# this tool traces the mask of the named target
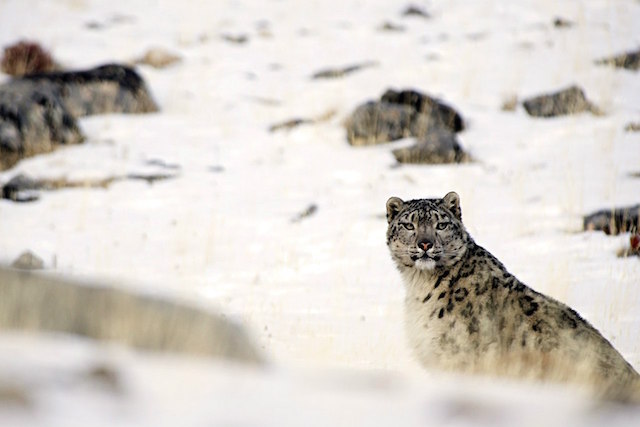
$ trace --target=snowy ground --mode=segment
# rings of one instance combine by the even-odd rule
[[[142,355],[119,358],[141,389],[131,424],[152,422],[155,402],[164,408],[183,387],[178,376],[159,380],[152,373],[176,369],[199,398],[176,409],[175,415],[193,409],[220,422],[243,408],[238,395],[249,393],[250,408],[259,414],[281,389],[309,416],[322,413],[337,421],[343,397],[368,415],[364,420],[389,425],[396,414],[406,414],[406,425],[422,423],[424,402],[433,402],[441,386],[452,394],[460,380],[441,380],[429,386],[409,377],[426,378],[405,347],[402,326],[402,286],[385,247],[384,205],[389,195],[411,198],[442,196],[451,189],[460,193],[464,220],[476,241],[500,258],[510,271],[532,287],[568,303],[601,330],[633,365],[640,368],[640,261],[615,257],[629,237],[580,232],[583,213],[640,202],[640,179],[628,175],[640,171],[640,134],[623,131],[626,124],[639,118],[640,80],[637,73],[594,65],[593,60],[635,48],[640,44],[640,3],[631,0],[537,1],[431,1],[415,3],[433,15],[430,19],[400,16],[408,4],[382,1],[177,1],[1,0],[0,5],[0,46],[25,38],[40,40],[67,68],[83,68],[114,61],[130,61],[152,47],[161,47],[181,56],[183,61],[166,69],[138,67],[163,111],[147,116],[96,116],[80,120],[88,142],[23,161],[0,175],[2,183],[21,171],[37,177],[83,179],[152,171],[178,174],[176,179],[156,183],[120,182],[106,190],[72,189],[44,194],[38,203],[18,204],[0,200],[0,262],[9,263],[28,248],[45,260],[47,272],[78,278],[87,277],[213,307],[244,322],[279,369],[268,373],[241,373],[237,384],[233,369],[200,361],[164,360]],[[478,162],[466,165],[393,167],[392,145],[352,149],[347,143],[342,121],[359,104],[391,88],[414,88],[439,97],[457,108],[469,123],[459,140]],[[501,111],[500,106],[511,94],[522,98],[570,86],[578,83],[606,115],[585,114],[548,120],[529,118],[520,106],[514,113]],[[0,338],[0,355],[15,367],[48,366],[38,354],[58,351],[82,359],[85,345],[7,337]],[[325,369],[358,376],[350,370],[376,370],[403,384],[388,395],[389,406],[380,406],[381,397],[341,390],[339,377],[326,388],[316,380]],[[527,390],[510,398],[524,408],[526,393],[536,393],[537,410],[546,411],[556,401],[560,421],[582,412],[579,399]],[[336,80],[312,80],[310,75],[325,68],[346,66],[374,60],[377,65]],[[289,119],[318,117],[335,111],[330,120],[271,134],[269,126]],[[70,402],[46,395],[43,414],[55,413]],[[497,401],[523,388],[492,385]],[[274,415],[274,425],[301,425],[284,413]],[[296,223],[291,220],[313,203],[318,212]],[[571,28],[554,28],[552,21],[558,15],[575,23]],[[404,31],[382,31],[385,21],[402,26]],[[238,45],[222,37],[243,35],[248,41]],[[205,406],[229,396],[229,406]],[[180,167],[173,169],[148,163],[157,160]],[[198,380],[220,376],[210,388]],[[491,422],[473,417],[460,424]],[[94,405],[107,412],[96,393]],[[195,416],[184,425],[203,423]]]

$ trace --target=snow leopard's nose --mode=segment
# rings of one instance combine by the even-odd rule
[[[424,251],[426,251],[432,247],[433,245],[434,244],[430,241],[425,239],[420,241],[417,243],[418,247]]]

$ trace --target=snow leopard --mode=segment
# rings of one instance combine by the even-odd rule
[[[640,395],[640,376],[606,338],[575,311],[559,301],[535,291],[513,276],[496,257],[475,242],[463,224],[459,196],[453,191],[440,198],[403,201],[397,197],[391,197],[386,204],[388,226],[387,245],[405,284],[405,328],[409,344],[418,360],[426,369],[575,384],[604,397],[620,400],[637,400]]]

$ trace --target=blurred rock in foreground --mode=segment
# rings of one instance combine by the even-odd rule
[[[122,290],[104,287],[98,287],[56,279],[33,273],[0,268],[0,329],[60,332],[84,336],[98,340],[111,341],[146,350],[210,356],[255,364],[264,360],[245,332],[241,327],[221,317],[205,311],[167,300],[138,295]]]
[[[185,357],[158,357],[152,354],[126,351],[110,351],[85,340],[51,335],[0,333],[0,418],[4,427],[81,426],[101,427],[126,426],[203,426],[318,427],[323,426],[412,427],[468,426],[485,427],[568,427],[637,427],[640,407],[599,402],[572,388],[455,376],[441,373],[425,376],[382,370],[343,369],[339,370],[290,368],[281,365],[275,369],[255,369],[251,366]]]
[[[81,143],[84,138],[77,124],[76,118],[87,115],[111,113],[146,113],[158,110],[143,80],[133,69],[121,65],[111,64],[84,71],[61,72],[34,74],[12,80],[0,86],[0,170],[10,168],[22,158],[52,151],[57,145]]]

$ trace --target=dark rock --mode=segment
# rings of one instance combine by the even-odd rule
[[[430,15],[420,7],[414,5],[410,5],[405,8],[405,9],[402,14],[403,16],[407,17],[411,16],[416,17],[426,18],[430,18]]]
[[[179,164],[175,163],[169,163],[164,161],[160,159],[151,159],[146,162],[147,165],[161,167],[159,168],[174,170],[178,170],[182,167]]]
[[[234,35],[230,34],[224,34],[220,37],[224,40],[233,44],[238,44],[238,45],[247,43],[249,41],[249,37],[247,35],[243,34]]]
[[[348,119],[346,124],[348,141],[352,145],[357,146],[379,144],[411,136],[411,124],[416,113],[410,106],[378,102],[369,102],[358,107]]]
[[[462,118],[458,112],[453,108],[437,99],[413,90],[404,90],[400,91],[388,90],[381,96],[381,101],[395,104],[410,105],[417,113],[428,116],[432,119],[431,121],[437,123],[442,127],[450,129],[455,132],[463,131],[464,127],[464,123]]]
[[[400,25],[395,24],[391,22],[387,21],[382,24],[379,28],[380,31],[393,32],[401,32],[405,31],[405,27]]]
[[[335,110],[328,110],[328,111],[316,117],[312,118],[302,118],[298,117],[290,119],[280,122],[274,124],[269,127],[269,132],[274,132],[282,130],[290,130],[302,125],[309,124],[315,124],[319,123],[324,122],[331,119],[335,114]]]
[[[615,235],[620,233],[629,232],[634,232],[640,229],[640,204],[638,205],[610,210],[601,210],[584,217],[583,222],[583,227],[585,231],[601,230],[607,234],[611,234]]]
[[[310,204],[306,209],[298,214],[291,220],[293,223],[297,223],[311,216],[317,212],[318,208],[316,204]]]
[[[553,24],[555,28],[569,28],[574,26],[573,22],[561,17],[557,17],[553,19]]]
[[[631,70],[636,71],[640,68],[640,49],[635,51],[631,51],[624,53],[608,58],[601,59],[596,61],[597,64],[606,65],[610,65],[614,66],[618,68],[623,68]]]
[[[14,177],[8,183],[1,187],[0,192],[2,198],[18,202],[32,202],[38,200],[40,191],[52,191],[61,189],[76,188],[107,188],[115,182],[126,180],[131,180],[144,181],[150,185],[158,181],[165,181],[176,177],[176,174],[166,174],[162,173],[148,174],[139,174],[134,173],[122,176],[112,176],[100,179],[80,180],[69,180],[65,178],[49,179],[34,179],[28,176],[21,174]]]
[[[47,83],[30,81],[24,78],[0,85],[0,170],[9,168],[22,158],[52,151],[57,145],[66,144],[76,144],[83,141],[83,137],[75,119],[63,101],[60,89]]]
[[[39,198],[38,190],[42,190],[42,183],[23,174],[21,174],[14,177],[2,187],[2,193],[1,191],[2,198],[18,202],[30,202],[38,200]]]
[[[17,202],[32,202],[38,200],[40,196],[40,191],[50,191],[65,188],[92,187],[99,187],[104,188],[110,184],[115,178],[97,181],[70,181],[64,178],[54,179],[35,179],[24,174],[20,174],[15,176],[1,188],[1,192],[2,198]]]
[[[9,168],[22,158],[52,151],[57,146],[63,144],[76,144],[82,142],[84,138],[77,124],[76,117],[94,114],[115,113],[146,113],[158,110],[147,89],[143,80],[133,69],[119,65],[106,65],[90,70],[82,71],[35,74],[12,80],[0,86],[0,170]]]
[[[575,85],[559,91],[531,98],[523,101],[523,105],[528,114],[535,117],[550,117],[573,114],[588,111],[597,113],[597,108],[587,100],[583,90]]]
[[[130,67],[116,64],[108,64],[90,70],[30,75],[23,80],[38,83],[51,84],[60,95],[63,102],[73,116],[78,117],[97,114],[118,113],[148,113],[158,111],[158,107],[152,98],[142,77]]]
[[[38,331],[73,334],[103,341],[115,342],[144,350],[209,356],[254,364],[263,364],[263,358],[242,327],[220,316],[207,311],[168,300],[140,295],[122,290],[85,283],[76,283],[39,275],[31,272],[15,271],[0,268],[0,330],[15,330]]]
[[[640,132],[640,122],[630,122],[625,125],[624,130],[627,132]]]
[[[346,121],[347,137],[349,143],[356,146],[378,144],[408,137],[414,137],[421,138],[426,136],[432,131],[438,129],[447,129],[453,132],[461,131],[464,127],[462,117],[452,108],[438,100],[413,90],[397,91],[387,90],[378,102],[368,102],[358,107]]]
[[[270,132],[274,132],[280,130],[289,130],[294,128],[303,124],[308,124],[313,123],[314,120],[298,118],[290,119],[270,126],[269,129]]]
[[[17,269],[26,270],[38,270],[44,268],[44,261],[39,257],[30,251],[24,251],[10,266]]]
[[[345,67],[341,68],[329,69],[322,70],[315,73],[312,76],[313,79],[330,79],[343,77],[354,72],[377,65],[377,63],[373,61],[363,63]]]
[[[461,163],[469,160],[470,158],[457,141],[456,134],[446,129],[437,129],[418,140],[415,144],[409,147],[394,149],[392,152],[396,159],[399,163],[432,164]]]
[[[120,178],[115,178],[112,180],[119,180],[123,179],[144,181],[148,184],[151,185],[158,181],[164,181],[170,179],[175,178],[175,174],[168,174],[158,173],[156,174],[129,174],[124,177]]]
[[[88,29],[97,31],[109,29],[119,25],[128,24],[132,24],[136,22],[136,17],[128,15],[116,14],[101,21],[94,20],[86,22],[84,26]]]

